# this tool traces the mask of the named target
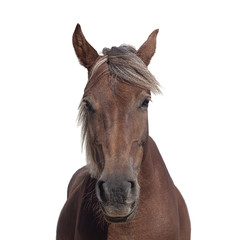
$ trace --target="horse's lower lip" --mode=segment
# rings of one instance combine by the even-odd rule
[[[107,222],[112,223],[122,223],[127,222],[131,220],[132,220],[135,215],[136,211],[136,209],[132,210],[134,211],[130,211],[132,212],[126,216],[122,217],[115,217],[109,216],[105,214],[104,216]]]

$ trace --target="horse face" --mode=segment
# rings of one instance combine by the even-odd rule
[[[89,79],[84,95],[81,107],[81,112],[80,116],[83,123],[83,136],[86,141],[89,171],[91,176],[98,179],[96,186],[96,194],[103,212],[106,220],[110,222],[125,222],[131,220],[135,214],[139,196],[138,174],[144,152],[144,145],[147,140],[148,134],[148,126],[147,109],[150,98],[150,91],[155,92],[160,92],[157,81],[150,73],[147,68],[154,53],[156,48],[156,38],[158,30],[153,31],[148,38],[137,51],[131,47],[127,49],[123,47],[119,48],[114,47],[108,52],[106,51],[105,58],[99,56],[96,50],[88,43],[83,34],[80,26],[78,23],[73,35],[73,44],[75,51],[80,63],[88,69]]]
[[[122,222],[131,220],[134,217],[139,196],[138,173],[143,156],[144,144],[146,142],[148,134],[148,125],[147,108],[151,97],[150,92],[120,81],[116,81],[108,75],[105,75],[88,91],[84,94],[83,103],[86,112],[87,124],[88,143],[91,157],[90,162],[90,171],[94,177],[98,178],[96,189],[96,193],[106,220],[110,222]]]

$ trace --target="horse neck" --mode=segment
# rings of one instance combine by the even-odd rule
[[[144,150],[144,155],[139,174],[139,182],[141,189],[148,188],[149,184],[155,185],[159,186],[159,182],[163,183],[164,182],[168,184],[172,184],[173,183],[160,153],[157,147],[157,146],[151,137],[148,137],[148,142],[147,140],[146,146]],[[167,178],[167,183],[166,181]]]
[[[152,141],[154,141],[150,138],[152,137],[148,137],[148,140],[145,145],[143,158],[140,169],[139,176],[139,183],[141,187],[141,188],[146,185],[147,185],[153,181],[154,179],[154,169],[153,160],[151,154]]]

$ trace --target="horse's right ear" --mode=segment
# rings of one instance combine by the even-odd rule
[[[73,38],[72,39],[74,48],[77,56],[81,64],[82,65],[88,69],[94,64],[99,55],[98,54],[94,48],[88,43],[83,34],[81,28],[79,24],[78,23],[73,34]]]

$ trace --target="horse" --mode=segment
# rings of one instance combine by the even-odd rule
[[[171,178],[156,144],[149,135],[148,124],[148,107],[151,100],[151,93],[160,93],[160,85],[147,68],[155,52],[158,29],[152,32],[138,50],[129,45],[121,45],[120,47],[104,48],[101,55],[92,47],[86,39],[79,24],[77,24],[73,36],[73,45],[79,61],[88,71],[88,79],[79,108],[79,115],[78,119],[82,127],[82,139],[86,147],[87,164],[73,175],[69,183],[67,193],[67,200],[60,214],[58,221],[56,239],[61,240],[189,240],[191,231],[189,215],[184,199]]]

